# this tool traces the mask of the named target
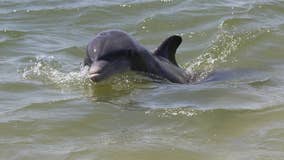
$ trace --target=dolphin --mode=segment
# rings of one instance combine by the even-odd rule
[[[84,65],[89,67],[88,73],[91,80],[97,82],[101,81],[115,74],[125,72],[130,70],[138,72],[142,72],[146,73],[151,76],[158,77],[162,78],[174,83],[190,83],[191,75],[187,73],[185,69],[180,68],[176,61],[175,55],[178,47],[182,43],[182,39],[179,35],[174,35],[169,37],[161,43],[159,47],[152,53],[140,44],[138,42],[125,32],[120,30],[107,30],[99,33],[91,40],[87,46],[86,52],[86,56],[84,60]]]

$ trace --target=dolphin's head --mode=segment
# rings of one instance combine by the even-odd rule
[[[87,54],[90,55],[96,55],[95,58],[88,58],[88,56],[85,60],[86,64],[88,63],[89,67],[89,76],[92,81],[97,82],[98,82],[107,78],[114,74],[124,72],[130,69],[131,64],[130,63],[129,58],[127,53],[130,51],[124,50],[117,51],[113,52],[109,52],[104,54],[97,54],[93,51],[97,51],[95,49],[91,50],[92,51],[87,50]]]
[[[88,44],[86,52],[87,52],[87,55],[84,61],[84,64],[89,66],[89,76],[92,81],[97,82],[98,82],[107,78],[114,74],[124,72],[130,69],[131,66],[129,58],[131,51],[129,48],[122,46],[118,45],[118,43],[112,41],[116,38],[110,38],[110,33],[102,33],[99,35]]]

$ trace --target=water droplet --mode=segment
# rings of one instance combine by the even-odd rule
[[[121,4],[120,7],[126,7],[130,8],[132,6],[129,4]]]
[[[175,116],[179,114],[175,112],[173,112],[173,113],[171,114]]]

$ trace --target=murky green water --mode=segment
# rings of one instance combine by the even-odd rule
[[[281,160],[284,156],[284,23],[284,0],[237,1],[231,0],[213,1],[209,0],[131,1],[48,0],[44,1],[34,0],[0,0],[0,159],[13,159],[89,160],[93,159],[120,160],[182,159],[201,160],[209,159],[214,160]],[[155,82],[146,77],[132,73],[118,75],[100,84],[92,84],[86,77],[86,71],[81,66],[85,52],[85,46],[97,32],[113,28],[126,30],[149,49],[155,49],[164,38],[176,33],[183,37],[183,43],[178,50],[177,61],[190,72],[200,74],[199,81],[210,74],[209,80],[194,84],[176,84]]]

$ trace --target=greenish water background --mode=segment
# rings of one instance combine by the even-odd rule
[[[235,160],[281,160],[284,156],[284,53],[284,0],[259,0],[252,1],[214,0],[132,1],[121,0],[117,1],[63,0],[0,0],[0,159],[52,159],[65,160],[81,159],[113,159],[117,160],[148,159]],[[191,73],[200,73],[199,80],[214,73],[207,81],[195,84],[177,84],[152,82],[149,78],[131,73],[119,75],[99,84],[91,84],[86,77],[86,71],[81,65],[85,52],[85,46],[98,31],[115,28],[125,30],[152,51],[169,35],[178,34],[184,38],[177,54],[177,61]]]

